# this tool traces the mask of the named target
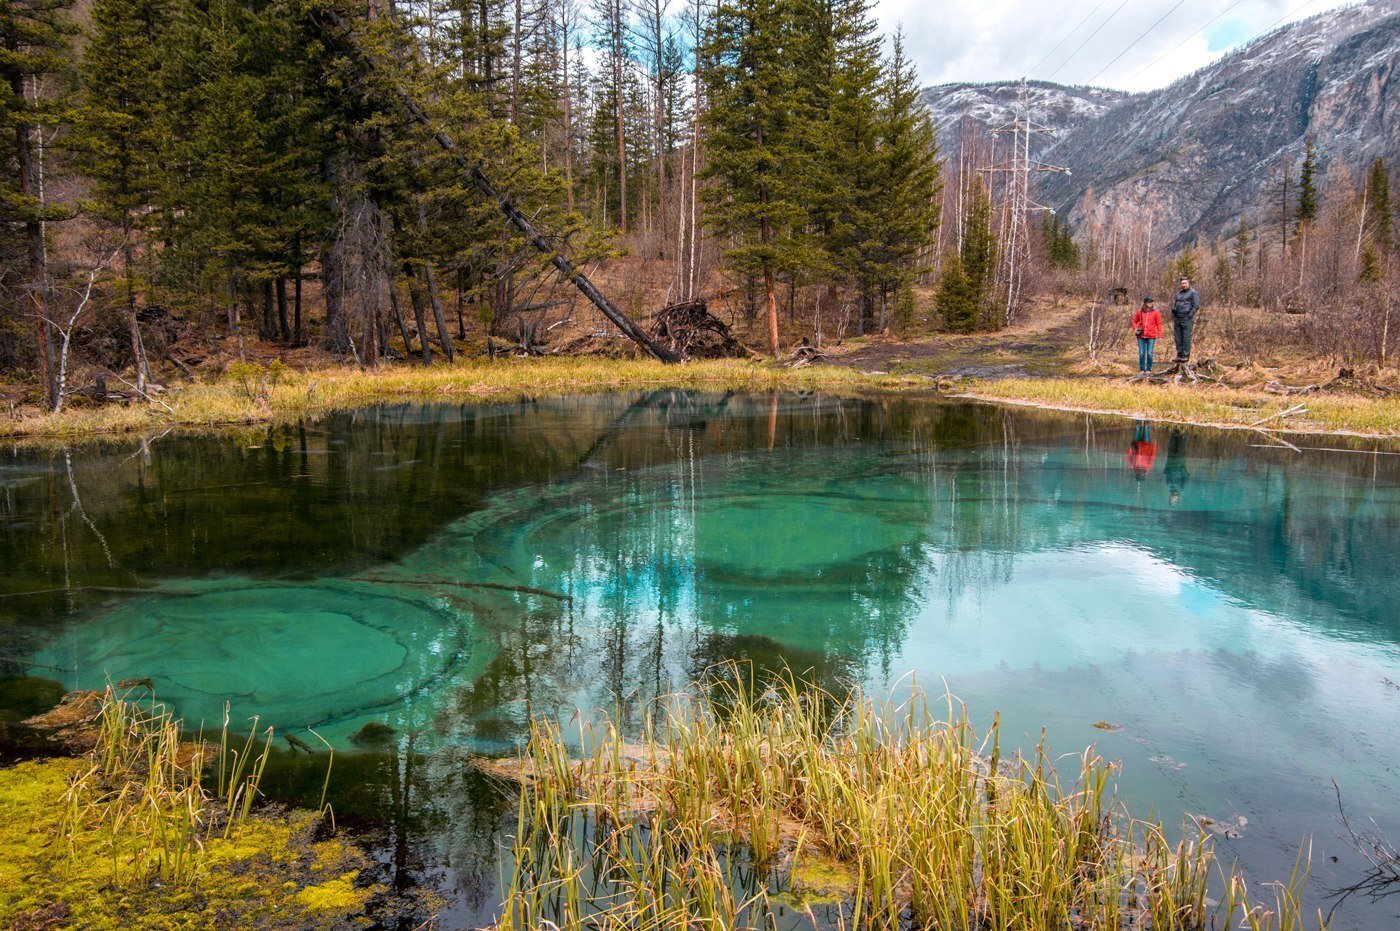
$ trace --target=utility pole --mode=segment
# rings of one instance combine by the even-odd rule
[[[1031,212],[1054,211],[1032,199],[1030,189],[1030,175],[1034,172],[1052,172],[1070,174],[1069,168],[1048,164],[1029,157],[1031,136],[1055,135],[1055,130],[1031,120],[1027,83],[1023,77],[1019,101],[1012,122],[991,131],[994,136],[1010,136],[1013,144],[1011,159],[980,170],[989,173],[1003,173],[1009,176],[1005,195],[1008,200],[1010,235],[1003,237],[1003,261],[1007,284],[1007,298],[1004,320],[1005,325],[1012,323],[1019,298],[1024,270],[1030,259],[1028,216]]]

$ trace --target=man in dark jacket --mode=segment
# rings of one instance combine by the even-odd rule
[[[1192,335],[1195,319],[1200,307],[1199,293],[1192,287],[1188,278],[1182,277],[1179,281],[1179,289],[1175,297],[1171,312],[1174,339],[1176,348],[1176,363],[1182,367],[1189,361]]]

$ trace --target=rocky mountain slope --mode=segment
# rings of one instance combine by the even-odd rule
[[[1400,0],[1371,0],[1286,26],[1249,43],[1207,67],[1160,90],[1131,95],[1086,88],[1033,85],[1032,118],[1060,131],[1039,150],[1056,163],[1072,167],[1073,174],[1044,176],[1040,199],[1067,213],[1073,225],[1125,230],[1152,222],[1154,241],[1173,246],[1210,237],[1233,226],[1242,212],[1267,220],[1277,211],[1270,183],[1285,166],[1296,176],[1306,136],[1315,137],[1325,170],[1345,167],[1355,174],[1378,155],[1400,164]],[[945,85],[925,92],[931,111],[943,127],[945,146],[956,149],[953,128],[962,116],[990,126],[1010,119],[1018,84],[1001,85]]]

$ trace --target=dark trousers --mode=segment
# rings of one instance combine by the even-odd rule
[[[1194,318],[1179,318],[1173,317],[1173,333],[1176,349],[1176,356],[1179,361],[1189,360],[1191,347],[1192,333],[1194,325]]]

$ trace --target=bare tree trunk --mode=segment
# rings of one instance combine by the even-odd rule
[[[410,297],[418,333],[418,337],[422,362],[426,365],[432,364],[432,357],[426,320],[425,302],[420,283],[417,275],[411,266],[405,265],[404,271],[407,278]]]
[[[424,283],[427,289],[432,308],[439,337],[439,343],[449,363],[454,362],[455,355],[453,346],[446,322],[434,272],[430,264],[424,264]]]
[[[43,207],[41,171],[33,147],[34,127],[22,121],[14,127],[21,196],[34,201],[39,207],[27,216],[24,224],[28,273],[28,288],[35,318],[38,341],[40,370],[50,408],[56,411],[61,403],[54,356],[54,324],[49,320],[47,262],[42,215]],[[15,99],[28,101],[28,83],[22,75],[15,75],[10,82]]]
[[[278,321],[280,337],[283,342],[289,342],[291,338],[290,329],[288,323],[288,308],[286,282],[285,277],[279,276],[275,281]]]
[[[770,355],[777,359],[779,352],[779,341],[778,320],[773,273],[771,269],[765,268],[763,276],[764,281],[768,336]]]
[[[411,339],[402,315],[399,305],[397,284],[391,281],[388,292],[389,298],[390,310],[403,341],[405,358],[411,353],[412,349]]]
[[[302,325],[302,285],[303,275],[300,232],[294,238],[294,261],[295,267],[294,290],[294,312],[293,339],[295,343],[300,344],[303,338]]]
[[[573,15],[572,0],[563,0],[559,6],[560,27],[562,51],[562,80],[564,135],[563,155],[565,179],[567,210],[572,213],[575,206],[574,184],[572,166],[572,144],[574,139],[573,122],[573,92],[571,86],[569,47],[572,40],[572,23],[569,18]]]

